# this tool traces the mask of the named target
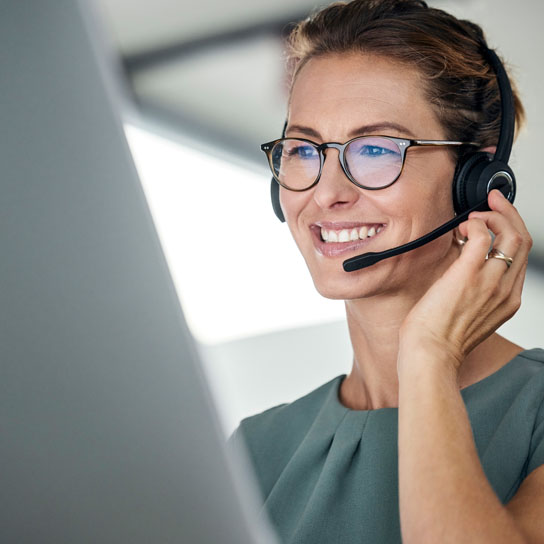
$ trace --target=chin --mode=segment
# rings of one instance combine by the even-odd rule
[[[316,290],[325,298],[336,300],[346,300],[365,299],[380,295],[394,295],[404,291],[414,291],[424,293],[432,283],[436,280],[458,255],[456,248],[452,248],[451,243],[447,240],[437,240],[425,247],[409,253],[379,262],[367,268],[352,272],[345,272],[342,267],[343,260],[337,259],[333,262],[324,263],[315,262],[307,263]]]
[[[348,300],[366,298],[371,297],[383,292],[384,282],[379,280],[376,274],[369,274],[370,270],[367,269],[354,272],[347,272],[343,271],[341,262],[339,265],[339,272],[332,274],[315,274],[310,270],[315,287],[319,294],[326,298],[334,300]]]

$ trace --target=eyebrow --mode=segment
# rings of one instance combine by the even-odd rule
[[[348,138],[370,134],[380,134],[380,131],[390,129],[396,130],[398,133],[407,135],[412,138],[416,136],[407,128],[399,124],[391,122],[380,122],[369,125],[364,125],[353,130],[348,134]],[[316,138],[322,140],[320,133],[313,128],[295,124],[287,127],[286,133],[293,131],[302,133]]]

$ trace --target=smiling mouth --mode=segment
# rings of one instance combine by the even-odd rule
[[[327,229],[321,226],[320,233],[321,241],[327,243],[345,243],[354,242],[371,238],[383,230],[386,225],[380,224],[374,224],[372,225],[364,225],[358,228],[338,229]]]
[[[366,223],[366,224],[351,222],[342,223],[324,222],[322,223],[315,223],[310,226],[312,237],[316,251],[321,255],[328,258],[347,257],[355,251],[364,251],[365,246],[374,244],[373,238],[382,233],[386,228],[386,224],[380,223]]]

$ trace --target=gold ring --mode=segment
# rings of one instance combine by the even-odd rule
[[[507,257],[503,252],[495,248],[492,248],[490,252],[488,254],[486,260],[490,258],[494,258],[503,260],[506,264],[509,269],[513,262],[513,260],[511,257]]]

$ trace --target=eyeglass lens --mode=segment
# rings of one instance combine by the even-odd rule
[[[374,189],[385,187],[389,185],[399,176],[402,166],[402,154],[398,145],[395,141],[382,137],[362,137],[354,140],[346,147],[344,155],[345,166],[355,181],[362,186]],[[318,149],[311,143],[296,139],[286,139],[276,143],[271,152],[271,165],[275,175],[284,187],[296,190],[303,190],[313,185],[319,175],[321,162]]]

